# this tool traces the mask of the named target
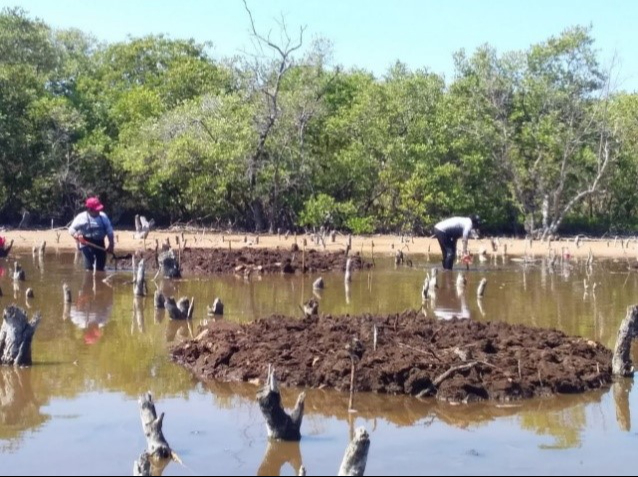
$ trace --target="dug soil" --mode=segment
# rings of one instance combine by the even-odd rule
[[[386,316],[316,316],[304,318],[273,316],[242,325],[221,321],[211,322],[192,340],[183,342],[171,351],[173,360],[189,369],[201,380],[242,381],[263,381],[269,364],[275,367],[277,377],[284,386],[350,390],[351,363],[355,363],[354,390],[360,392],[415,395],[421,397],[434,396],[439,399],[454,402],[485,400],[507,401],[561,393],[579,393],[611,384],[611,352],[600,344],[583,338],[570,337],[559,331],[533,328],[499,322],[480,322],[456,319],[434,322],[415,310]],[[374,346],[375,328],[377,338]]]
[[[343,251],[325,252],[312,249],[303,251],[291,246],[285,248],[267,249],[258,249],[246,248],[230,250],[223,248],[188,248],[180,253],[180,264],[183,276],[199,276],[232,273],[242,274],[259,273],[267,274],[278,273],[313,273],[345,270],[346,257]],[[359,254],[355,253],[351,257],[352,269],[370,268],[372,264],[362,259]],[[156,268],[156,261],[154,252],[146,252],[150,269]]]

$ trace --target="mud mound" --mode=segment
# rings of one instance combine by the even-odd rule
[[[181,255],[181,267],[183,275],[204,275],[234,273],[244,274],[251,273],[313,273],[345,270],[346,258],[343,252],[327,252],[310,249],[304,252],[300,250],[294,250],[290,247],[286,249],[253,249],[247,248],[232,250],[220,248],[207,249],[201,248],[186,248]],[[373,265],[364,261],[357,252],[351,256],[353,269],[360,269],[369,268]],[[146,257],[149,263],[155,264],[156,260],[154,253],[148,252]]]
[[[598,343],[581,338],[567,336],[562,332],[496,322],[483,323],[467,320],[432,321],[415,311],[385,316],[324,316],[301,319],[279,316],[271,316],[246,325],[212,323],[193,340],[184,342],[172,350],[172,358],[189,369],[202,380],[247,381],[263,378],[268,364],[274,365],[281,383],[287,386],[322,388],[327,387],[347,391],[350,385],[351,359],[349,349],[355,349],[360,358],[357,363],[355,385],[357,391],[436,397],[443,400],[462,402],[482,400],[514,400],[558,393],[578,393],[608,385],[611,381],[611,352]],[[373,350],[373,328],[377,328],[377,349]]]

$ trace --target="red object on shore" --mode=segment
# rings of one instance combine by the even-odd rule
[[[0,236],[0,249],[4,248],[6,241],[4,237]]]

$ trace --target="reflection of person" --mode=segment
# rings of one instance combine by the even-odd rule
[[[474,214],[469,217],[454,217],[446,219],[436,224],[434,228],[434,232],[440,246],[442,253],[442,259],[443,269],[452,270],[456,256],[457,242],[460,237],[462,240],[462,252],[465,257],[468,253],[468,241],[470,233],[480,225],[480,218]]]
[[[440,280],[439,287],[434,299],[431,303],[434,315],[438,318],[445,320],[455,318],[470,319],[471,315],[467,302],[465,289],[457,288],[452,274],[440,274],[438,280]]]
[[[97,342],[102,335],[102,329],[110,318],[113,304],[113,298],[112,289],[104,284],[100,281],[96,282],[93,276],[89,274],[84,277],[82,287],[78,293],[78,297],[71,306],[69,315],[71,320],[76,326],[84,331],[84,340],[86,344],[93,344]],[[98,287],[98,283],[103,286]]]
[[[92,270],[95,263],[95,268],[100,271],[104,270],[107,252],[112,254],[114,250],[114,238],[112,225],[107,215],[103,212],[104,206],[97,197],[91,197],[86,200],[85,205],[87,210],[78,214],[67,231],[78,241],[78,245],[83,254],[84,258],[85,269]],[[105,238],[109,239],[108,247],[105,246]]]

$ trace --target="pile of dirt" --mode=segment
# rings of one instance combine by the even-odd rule
[[[559,331],[495,322],[479,322],[467,320],[432,321],[415,310],[387,316],[317,316],[301,319],[274,315],[242,326],[222,321],[209,324],[194,340],[185,341],[171,351],[172,359],[190,369],[200,380],[251,381],[265,378],[267,364],[272,364],[281,383],[289,387],[333,388],[346,392],[350,388],[351,356],[356,362],[355,391],[437,397],[442,400],[461,402],[484,400],[515,400],[559,393],[579,393],[611,384],[611,352],[599,343],[576,337],[570,337]],[[376,351],[373,344],[375,327],[377,336]]]
[[[245,248],[232,250],[221,248],[206,249],[202,248],[186,248],[180,255],[180,266],[184,276],[236,273],[240,274],[257,273],[269,274],[274,273],[316,273],[345,270],[346,260],[345,254],[341,251],[333,252],[320,251],[309,249],[305,251],[289,247],[285,249],[257,249]],[[373,265],[365,261],[356,253],[350,256],[353,270],[369,268]],[[149,252],[147,263],[155,264],[155,254]]]

